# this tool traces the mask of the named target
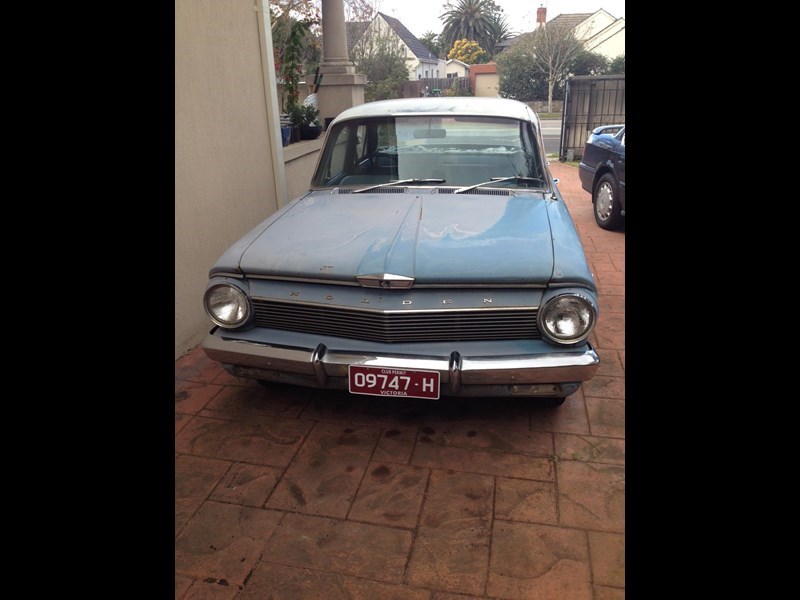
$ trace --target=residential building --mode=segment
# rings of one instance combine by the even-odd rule
[[[549,21],[544,22],[544,26],[563,25],[570,27],[573,31],[576,38],[582,41],[585,49],[602,55],[609,59],[613,59],[625,53],[625,19],[615,17],[602,8],[593,13],[578,13],[560,14]],[[515,44],[525,33],[498,44],[499,51],[505,49]],[[541,27],[542,18],[546,13],[544,8],[540,8],[538,17]]]
[[[609,60],[625,53],[625,18],[616,18],[605,10],[601,9],[593,13],[560,14],[545,25],[564,24],[571,26],[576,38],[583,41],[585,50],[605,55]]]
[[[410,81],[426,78],[444,78],[446,71],[446,61],[437,57],[397,19],[380,12],[375,17],[366,28],[363,35],[389,35],[397,38],[404,53]],[[356,28],[349,25],[351,32]]]
[[[470,65],[456,59],[450,59],[446,61],[445,72],[447,78],[465,77],[469,77],[470,69]]]

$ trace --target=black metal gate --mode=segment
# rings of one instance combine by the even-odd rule
[[[571,161],[581,158],[586,140],[593,129],[599,126],[621,124],[625,124],[625,75],[607,75],[605,76],[571,76],[567,81],[562,119],[559,161]]]

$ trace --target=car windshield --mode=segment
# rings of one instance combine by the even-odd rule
[[[334,125],[328,133],[320,161],[312,181],[312,187],[352,186],[362,188],[403,180],[422,180],[407,182],[407,186],[443,186],[460,188],[497,180],[491,187],[542,188],[546,180],[543,163],[531,124],[517,119],[479,116],[398,116],[345,121]]]

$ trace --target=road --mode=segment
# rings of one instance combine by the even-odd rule
[[[540,121],[546,154],[559,154],[561,128],[561,120],[547,120],[543,119]]]

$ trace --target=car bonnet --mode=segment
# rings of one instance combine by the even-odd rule
[[[290,207],[247,247],[240,259],[240,270],[250,276],[345,282],[355,282],[357,276],[389,273],[414,279],[415,284],[463,285],[547,285],[553,272],[553,248],[546,202],[542,193],[509,195],[432,193],[426,189],[419,192],[340,194],[323,191],[310,194]]]

